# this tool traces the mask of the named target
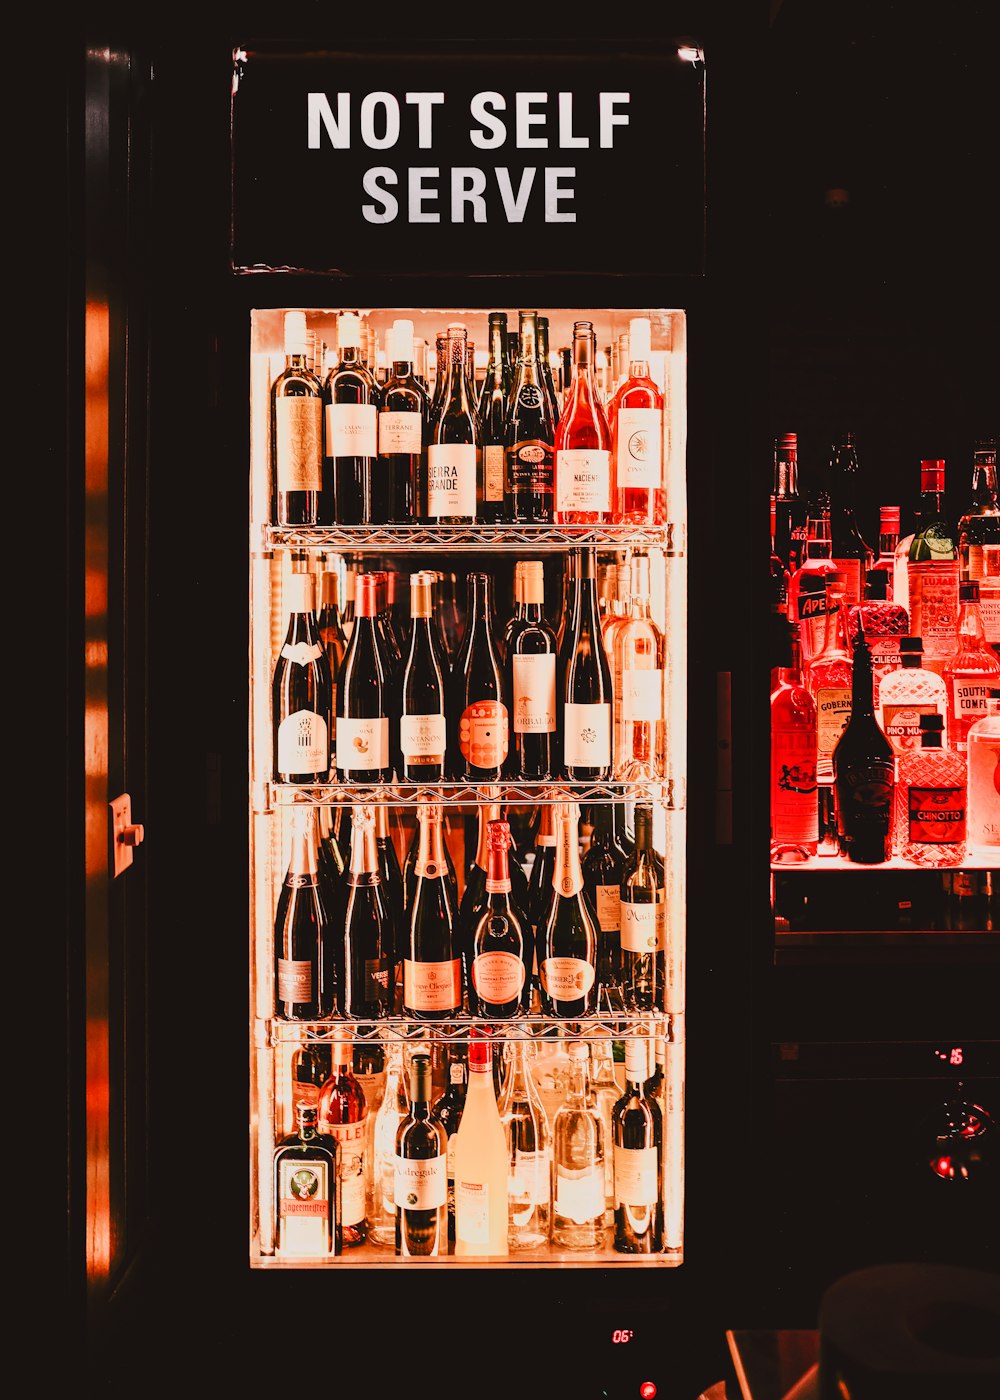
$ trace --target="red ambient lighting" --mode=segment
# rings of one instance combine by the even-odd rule
[[[653,1381],[645,1381],[640,1385],[639,1394],[642,1400],[653,1400],[657,1393],[657,1387]]]

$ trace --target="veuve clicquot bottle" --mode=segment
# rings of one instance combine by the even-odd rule
[[[331,684],[328,660],[318,632],[314,608],[315,583],[312,573],[295,573],[286,578],[285,591],[289,621],[284,644],[275,665],[272,682],[273,771],[274,781],[307,785],[326,782],[330,768],[330,746]]]
[[[337,776],[343,782],[373,783],[388,782],[392,776],[390,729],[391,703],[388,666],[377,624],[378,602],[378,579],[372,574],[360,574],[356,579],[355,621],[343,663],[337,693],[336,746]]]
[[[413,373],[413,321],[398,318],[392,324],[389,340],[389,351],[392,363],[390,375],[382,389],[378,412],[378,455],[376,496],[384,495],[387,503],[387,520],[396,523],[412,523],[417,517],[418,488],[422,482],[424,453],[429,421],[426,394]]]
[[[335,1008],[335,973],[331,929],[319,886],[315,808],[310,804],[296,804],[291,813],[291,850],[287,869],[278,898],[274,926],[274,975],[275,1015],[287,1020],[313,1021],[331,1014]]]
[[[663,1227],[661,1185],[662,1119],[659,1105],[648,1091],[650,1072],[650,1041],[643,1037],[630,1037],[625,1042],[625,1091],[612,1110],[614,1165],[614,1249],[619,1252],[633,1254],[651,1254],[661,1250]]]
[[[326,409],[325,462],[334,482],[335,520],[342,524],[382,524],[388,517],[388,496],[372,467],[377,458],[377,412],[379,388],[361,357],[361,326],[358,314],[344,311],[338,316],[339,359],[327,375],[323,388]]]
[[[395,935],[387,893],[381,877],[376,842],[375,812],[371,805],[353,807],[351,853],[347,876],[342,948],[339,952],[340,1011],[348,1019],[372,1021],[387,1017],[394,1011]]]
[[[861,864],[876,864],[885,861],[891,853],[891,820],[894,802],[895,750],[874,716],[871,652],[859,623],[853,650],[852,683],[852,704],[850,718],[835,746],[832,757],[838,831],[842,848],[850,861]]]
[[[322,389],[319,379],[308,369],[306,316],[304,311],[287,311],[284,320],[285,368],[273,382],[270,392],[270,416],[272,492],[271,513],[273,522],[281,526],[310,525],[328,522],[333,518],[320,507],[323,488],[322,409]]]
[[[445,708],[447,664],[442,655],[436,627],[433,620],[433,591],[436,575],[430,571],[420,571],[411,575],[410,582],[412,621],[408,654],[403,671],[400,743],[403,779],[408,782],[423,783],[438,781],[446,776],[447,725]]]
[[[409,942],[404,961],[403,1013],[419,1020],[439,1020],[451,1018],[461,1011],[463,1000],[457,914],[443,847],[441,805],[423,802],[417,809],[419,840],[414,870],[414,887],[409,909]]]
[[[596,1007],[598,995],[596,972],[598,940],[596,916],[584,889],[578,841],[579,806],[575,803],[558,803],[554,809],[557,831],[556,860],[549,906],[539,938],[538,956],[542,1011],[554,1017],[577,1018],[591,1013]]]
[[[621,985],[626,1006],[631,1009],[653,1009],[662,1005],[664,994],[665,885],[662,861],[654,850],[652,808],[648,803],[637,803],[635,809],[635,844],[624,865],[620,890]]]
[[[612,682],[607,653],[602,638],[598,607],[596,551],[592,546],[578,550],[571,599],[571,613],[565,630],[559,661],[558,717],[561,725],[563,775],[570,780],[592,782],[608,779],[612,770]]]
[[[437,411],[432,417],[428,449],[428,474],[426,518],[430,524],[469,524],[475,521],[479,447],[479,426],[474,394],[466,373],[467,332],[464,326],[448,327],[446,375]]]
[[[513,899],[508,857],[511,841],[509,823],[499,820],[488,822],[488,866],[485,887],[486,904],[471,931],[471,969],[468,989],[469,1013],[499,1020],[507,1020],[529,1011],[533,954],[531,930],[522,906],[518,906]]]
[[[468,600],[466,630],[451,676],[451,761],[455,778],[475,782],[497,782],[503,773],[508,751],[508,715],[505,680],[497,655],[492,634],[491,577],[488,573],[474,572],[468,575]]]
[[[418,1051],[411,1058],[409,1076],[410,1112],[396,1130],[394,1200],[396,1208],[396,1254],[404,1256],[436,1256],[448,1253],[448,1185],[447,1162],[448,1138],[444,1127],[430,1116],[430,1100],[432,1093],[432,1070],[430,1053]]]
[[[543,564],[539,561],[524,561],[521,576],[522,611],[512,632],[507,660],[512,707],[509,764],[510,777],[526,781],[545,780],[555,776],[557,767],[556,746],[557,713],[556,696],[556,638],[543,615],[544,585]]]
[[[505,312],[491,311],[488,318],[489,334],[489,357],[478,405],[481,435],[481,477],[477,492],[477,517],[481,522],[492,524],[502,521],[504,514],[504,434],[512,381],[512,372],[507,347],[507,317]]]
[[[509,400],[505,431],[506,515],[511,522],[551,522],[553,515],[553,462],[555,429],[550,402],[537,356],[537,317],[534,311],[521,310],[519,314],[519,353]]]

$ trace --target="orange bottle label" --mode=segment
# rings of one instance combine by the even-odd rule
[[[481,768],[496,768],[505,761],[508,750],[508,714],[505,706],[498,701],[484,700],[468,706],[461,716],[459,727],[459,749],[471,766]]]

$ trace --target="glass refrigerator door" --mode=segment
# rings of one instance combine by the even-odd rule
[[[686,653],[686,321],[683,309],[565,307],[547,311],[557,402],[564,402],[575,318],[595,324],[598,386],[606,403],[628,368],[618,344],[633,317],[647,317],[651,327],[650,371],[663,393],[662,486],[652,524],[381,524],[277,525],[272,517],[270,389],[285,367],[284,314],[304,311],[309,359],[320,376],[336,354],[338,306],[253,309],[250,328],[249,765],[251,920],[249,932],[252,1180],[249,1250],[252,1267],[513,1265],[676,1266],[683,1258]],[[499,779],[495,786],[452,779],[433,783],[337,781],[335,770],[313,783],[278,782],[274,772],[272,678],[287,635],[290,580],[298,573],[324,574],[333,573],[341,601],[361,596],[358,579],[377,570],[392,576],[405,630],[412,573],[435,571],[433,624],[447,646],[462,636],[468,572],[485,569],[493,582],[495,639],[513,611],[513,578],[518,562],[542,563],[546,620],[555,633],[564,625],[571,555],[589,546],[596,552],[602,611],[610,618],[627,607],[627,581],[648,568],[650,617],[659,642],[650,695],[650,766],[597,781]],[[536,985],[527,1011],[507,1021],[470,1015],[466,985],[462,1010],[445,1020],[416,1020],[401,1009],[402,961],[390,1014],[374,1019],[290,1020],[276,1013],[274,920],[291,853],[293,813],[306,807],[320,833],[342,833],[370,807],[405,873],[415,854],[415,832],[429,805],[441,816],[446,857],[461,902],[488,817],[502,816],[509,824],[523,890],[547,861],[546,830],[567,813],[584,864],[596,828],[617,833],[619,874],[647,812],[651,813],[656,916],[640,994],[625,973],[641,958],[623,922],[620,881],[589,904],[597,934],[598,998],[593,1010],[569,1019],[545,1014]],[[494,1079],[507,1134],[507,1252],[455,1254],[453,1242],[431,1258],[397,1254],[395,1133],[402,1113],[399,1088],[418,1051],[430,1056],[432,1103],[444,1094],[452,1077],[463,1091],[474,1042],[486,1023],[493,1049]],[[345,1226],[364,1217],[359,1232],[345,1229],[340,1253],[330,1253],[322,1236],[287,1229],[288,1219],[316,1208],[291,1198],[287,1171],[275,1162],[276,1147],[296,1131],[296,1103],[324,1105],[323,1085],[338,1053],[346,1053],[366,1101],[360,1122],[342,1137],[337,1202]],[[416,367],[434,393],[436,336],[451,322],[462,322],[477,347],[474,364],[477,392],[485,369],[489,307],[382,307],[361,311],[362,347],[378,380],[386,378],[389,330],[397,317],[413,321]],[[644,1064],[645,1092],[659,1124],[659,1144],[643,1154],[614,1149],[613,1106],[625,1093],[627,1065]],[[616,1245],[616,1198],[629,1193],[630,1172],[642,1181],[630,1198],[643,1200],[656,1226],[632,1253]],[[526,1071],[533,1084],[537,1141],[522,1143],[510,1131],[512,1076]],[[596,1166],[567,1125],[580,1059],[588,1066],[587,1111]],[[396,953],[406,959],[410,908],[395,933]],[[539,921],[555,894],[547,865]],[[343,928],[333,922],[329,941],[343,945]],[[544,951],[536,944],[535,976]],[[587,1196],[597,1179],[597,1205]]]

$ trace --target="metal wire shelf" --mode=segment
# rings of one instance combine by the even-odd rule
[[[648,527],[633,525],[569,526],[542,524],[502,524],[430,525],[416,523],[389,525],[262,526],[263,550],[281,549],[395,552],[425,552],[429,550],[473,551],[488,548],[495,550],[561,552],[570,547],[588,545],[611,549],[660,549],[668,557],[684,556],[684,531],[681,525],[669,523]]]
[[[260,812],[298,804],[339,807],[385,803],[398,807],[416,807],[431,803],[453,806],[478,807],[499,802],[507,806],[545,806],[568,802],[586,805],[593,803],[640,802],[659,805],[669,810],[678,810],[682,804],[673,779],[644,782],[611,781],[588,783],[564,780],[529,783],[506,779],[490,785],[453,781],[430,784],[395,782],[381,784],[333,783],[309,785],[265,783],[254,808]]]

